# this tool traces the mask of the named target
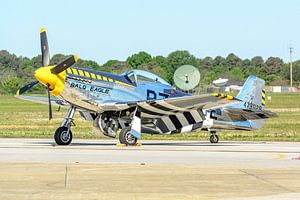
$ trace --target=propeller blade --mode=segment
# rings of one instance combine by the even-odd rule
[[[49,66],[50,64],[50,56],[48,43],[47,38],[46,32],[45,28],[41,28],[40,31],[41,46],[42,58],[42,65],[45,66]]]
[[[48,98],[49,108],[48,106],[49,110],[49,124],[52,125],[52,109],[51,105],[50,92],[49,84],[47,84],[47,90]]]
[[[16,95],[21,95],[22,94],[37,84],[39,81],[34,81],[30,83],[21,88],[17,91]]]
[[[78,56],[76,55],[74,55],[70,57],[64,61],[60,63],[53,68],[51,69],[51,73],[56,74],[58,74],[72,66],[73,64],[77,62],[78,58]]]

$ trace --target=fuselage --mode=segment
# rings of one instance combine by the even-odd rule
[[[122,74],[113,74],[89,69],[72,67],[66,70],[66,76],[63,90],[59,95],[68,102],[78,107],[97,112],[102,112],[101,108],[101,104],[144,101],[146,100],[157,99],[155,100],[174,97],[186,96],[190,94],[177,90],[161,78],[151,73],[140,70],[131,70]]]

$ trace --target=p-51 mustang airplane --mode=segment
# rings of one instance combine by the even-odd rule
[[[37,80],[21,88],[17,93],[16,97],[26,100],[38,102],[47,102],[49,106],[49,121],[52,117],[51,102],[70,107],[61,125],[56,131],[54,135],[55,142],[59,145],[67,145],[71,143],[72,139],[71,125],[73,124],[73,118],[76,108],[83,118],[94,122],[94,126],[107,136],[115,138],[119,129],[121,129],[119,136],[120,143],[128,145],[135,145],[142,133],[151,134],[171,134],[189,132],[199,129],[211,132],[210,142],[217,143],[219,139],[216,132],[223,129],[238,130],[251,130],[260,128],[265,118],[276,117],[275,113],[264,109],[265,101],[265,93],[263,89],[265,81],[252,75],[248,78],[239,94],[235,97],[223,94],[193,95],[177,90],[161,78],[151,73],[140,70],[131,70],[122,74],[113,74],[89,69],[79,68],[73,66],[77,60],[77,56],[72,56],[58,65],[50,66],[50,56],[46,33],[43,27],[40,32],[42,56],[42,67],[35,71],[35,76]],[[48,98],[24,96],[20,95],[38,83],[48,86]],[[50,98],[50,92],[54,95],[59,98]]]

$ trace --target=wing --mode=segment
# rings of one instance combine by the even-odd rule
[[[19,95],[15,95],[16,98],[28,101],[37,103],[44,104],[48,105],[48,98],[44,97],[27,96]],[[55,104],[53,105],[62,106],[69,106],[69,104],[65,101],[61,99],[57,98],[50,98],[51,102]]]
[[[123,103],[108,103],[100,105],[101,109],[105,111],[109,111],[113,110],[115,111],[120,110],[124,110],[129,108],[138,106],[145,117],[154,118],[159,118],[159,116],[174,115],[172,114],[180,112],[182,113],[188,111],[200,109],[214,109],[231,105],[239,102],[241,102],[233,98],[229,100],[225,100],[222,96],[222,98],[210,95],[196,95],[194,96],[186,96],[182,97],[170,98],[159,100],[150,100],[133,102]]]

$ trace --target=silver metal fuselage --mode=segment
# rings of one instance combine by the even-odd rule
[[[164,93],[165,89],[171,90],[175,90],[172,86],[164,84],[157,82],[145,82],[136,84],[136,83],[125,82],[121,80],[117,80],[123,75],[114,75],[106,73],[95,71],[91,71],[87,72],[87,70],[76,68],[71,68],[72,72],[75,70],[82,70],[84,74],[89,73],[89,77],[85,76],[75,75],[72,73],[67,72],[66,77],[64,88],[60,95],[64,100],[77,107],[94,112],[101,113],[107,110],[107,105],[111,104],[114,105],[118,103],[143,101],[151,99],[161,99],[166,98],[170,95]],[[119,107],[113,106],[113,110],[122,110],[121,106]],[[106,109],[100,106],[106,104]],[[106,77],[112,75],[112,78]],[[96,78],[92,78],[92,73],[94,77]],[[148,94],[150,90],[152,93]]]

